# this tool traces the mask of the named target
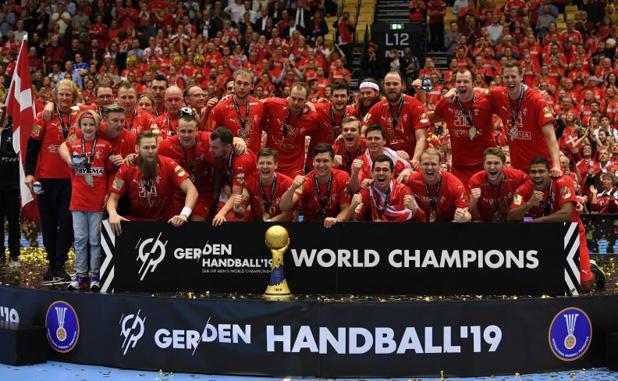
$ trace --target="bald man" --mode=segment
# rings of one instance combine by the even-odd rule
[[[177,86],[169,86],[165,91],[163,99],[166,110],[166,112],[162,114],[155,119],[155,122],[162,137],[176,135],[176,131],[181,108],[185,106],[183,91]]]

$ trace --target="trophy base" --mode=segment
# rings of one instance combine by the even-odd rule
[[[268,300],[287,300],[293,297],[287,284],[287,281],[284,279],[281,283],[274,285],[268,285],[263,295],[264,298]]]
[[[263,299],[271,301],[282,301],[294,299],[292,294],[273,294],[265,293],[262,295]]]

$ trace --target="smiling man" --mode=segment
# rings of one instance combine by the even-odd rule
[[[382,154],[377,156],[373,162],[371,183],[366,188],[362,188],[359,193],[355,194],[352,199],[351,207],[355,212],[355,219],[361,221],[384,222],[406,222],[413,219],[417,221],[425,221],[425,216],[423,210],[419,208],[409,187],[394,180],[393,176],[394,164],[390,157]]]
[[[517,169],[505,167],[506,157],[505,153],[499,148],[492,147],[485,150],[483,154],[483,160],[484,170],[478,172],[471,177],[469,184],[471,190],[470,199],[470,210],[473,220],[487,222],[499,222],[506,221],[508,211],[512,201],[514,192],[527,178],[526,174],[522,171]]]
[[[361,130],[361,124],[360,120],[352,116],[342,119],[342,132],[341,139],[338,139],[333,145],[333,149],[335,152],[334,167],[344,170],[350,174],[353,160],[359,157],[363,153],[366,148],[366,142],[365,138],[360,136]]]
[[[414,167],[418,166],[420,157],[426,146],[426,130],[430,125],[429,119],[422,104],[415,98],[403,93],[405,88],[400,72],[390,71],[384,78],[384,91],[386,98],[376,103],[369,111],[364,119],[364,126],[377,124],[383,127],[387,134],[387,145],[397,151],[402,150],[408,154]]]
[[[405,181],[412,190],[420,207],[424,212],[427,217],[427,222],[448,221],[463,223],[471,221],[471,216],[468,210],[468,198],[465,187],[461,181],[455,176],[448,172],[440,172],[440,156],[437,150],[429,147],[421,156],[421,171],[412,173]]]
[[[515,191],[508,217],[509,221],[525,221],[527,216],[533,222],[578,222],[580,244],[579,248],[580,254],[580,273],[582,290],[588,291],[592,288],[593,276],[590,270],[590,263],[584,226],[576,210],[577,199],[574,184],[572,178],[566,175],[555,179],[550,178],[550,163],[545,157],[537,157],[530,162],[529,179]]]
[[[332,168],[334,156],[334,152],[331,146],[321,143],[314,148],[313,169],[307,176],[296,176],[291,186],[281,197],[280,206],[282,211],[291,211],[300,201],[304,212],[304,221],[323,221],[325,227],[330,228],[338,222],[347,221],[350,217],[350,196],[348,190],[349,175],[344,171]]]

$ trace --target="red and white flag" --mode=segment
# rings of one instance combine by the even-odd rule
[[[14,150],[19,156],[20,189],[22,212],[28,217],[32,219],[36,218],[36,208],[33,196],[29,189],[25,183],[25,169],[26,146],[34,123],[35,111],[32,92],[32,84],[29,65],[27,37],[23,37],[17,60],[17,62],[6,99],[6,110],[13,121],[13,146]]]

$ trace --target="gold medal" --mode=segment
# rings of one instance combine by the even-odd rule
[[[477,135],[477,130],[475,126],[472,126],[469,130],[468,132],[470,140],[474,140]]]
[[[269,213],[265,212],[263,214],[263,221],[266,221],[270,219],[271,217],[271,215]]]
[[[431,211],[429,218],[429,222],[435,222],[437,219],[437,214],[438,214],[436,210],[435,209]]]
[[[93,174],[85,174],[84,177],[86,182],[90,187],[94,187],[94,179],[92,175]]]

